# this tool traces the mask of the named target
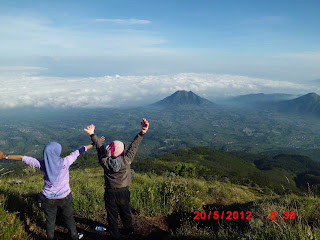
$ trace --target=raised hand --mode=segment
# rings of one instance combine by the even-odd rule
[[[105,137],[103,136],[102,136],[98,139],[103,143],[105,141]]]
[[[141,123],[141,127],[142,127],[141,131],[144,135],[146,133],[149,127],[149,123],[144,117]]]
[[[86,129],[83,130],[85,131],[90,135],[94,134],[95,127],[92,123],[89,127],[88,125]]]

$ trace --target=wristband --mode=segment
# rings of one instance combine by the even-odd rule
[[[6,155],[5,159],[8,160],[9,159],[7,155]]]

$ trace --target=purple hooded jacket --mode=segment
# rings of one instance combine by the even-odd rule
[[[42,191],[43,195],[47,198],[52,199],[60,199],[64,198],[70,194],[71,192],[69,181],[70,180],[69,175],[69,168],[73,162],[75,162],[82,152],[87,151],[86,147],[83,147],[73,152],[66,157],[60,159],[63,164],[60,169],[58,178],[54,178],[55,184],[53,185],[50,181],[46,172],[45,160],[39,160],[35,158],[27,156],[23,156],[22,162],[33,167],[41,169],[44,173],[44,185]]]

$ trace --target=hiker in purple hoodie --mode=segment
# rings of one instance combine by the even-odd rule
[[[82,147],[63,158],[60,155],[62,151],[62,146],[56,142],[49,142],[45,147],[43,152],[44,160],[39,160],[33,157],[18,155],[6,155],[0,151],[0,159],[21,160],[26,164],[42,170],[44,174],[44,185],[40,197],[40,201],[42,198],[42,207],[44,210],[46,218],[46,227],[47,239],[54,239],[54,233],[57,211],[58,207],[61,208],[64,219],[70,234],[71,239],[80,239],[84,234],[78,234],[75,221],[73,217],[73,200],[69,183],[69,168],[72,163],[75,162],[80,155],[93,147],[92,144]]]

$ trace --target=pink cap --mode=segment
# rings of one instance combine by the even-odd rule
[[[124,151],[124,147],[125,149],[123,142],[116,140],[108,144],[106,148],[107,152],[107,156],[109,157],[116,158],[120,156]]]

